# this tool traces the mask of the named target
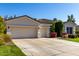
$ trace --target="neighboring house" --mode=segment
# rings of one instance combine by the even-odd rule
[[[12,36],[12,38],[38,38],[36,37],[41,38],[45,38],[50,36],[50,24],[46,21],[42,20],[44,21],[40,20],[37,20],[25,15],[24,16],[20,16],[12,19],[8,19],[10,20],[6,21],[7,29],[7,33],[11,34]]]
[[[76,28],[77,31],[79,31],[79,25],[77,25]]]
[[[66,33],[75,35],[76,28],[77,24],[73,22],[64,22],[64,32],[66,32]]]

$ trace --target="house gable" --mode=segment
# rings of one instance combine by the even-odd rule
[[[38,26],[39,24],[39,22],[37,22],[32,19],[28,17],[18,17],[20,18],[16,18],[11,20],[6,21],[7,26],[8,25],[21,26]]]
[[[76,26],[76,24],[72,22],[66,22],[65,21],[64,26],[72,27]]]

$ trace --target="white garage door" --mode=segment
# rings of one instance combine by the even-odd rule
[[[45,37],[43,38],[47,37],[47,30],[46,29],[42,29],[42,37]]]
[[[12,28],[11,32],[12,38],[32,38],[37,37],[37,29],[35,28],[29,28],[25,27],[27,28]]]
[[[41,28],[40,31],[40,37],[45,38],[47,37],[47,29]]]

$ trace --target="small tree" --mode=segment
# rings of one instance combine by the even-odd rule
[[[55,28],[55,32],[57,32],[57,36],[60,37],[62,33],[63,29],[63,22],[62,21],[58,21],[57,23],[56,21]]]
[[[0,15],[0,34],[5,34],[6,32],[6,26],[2,17]]]
[[[57,18],[55,18],[54,17],[53,22],[57,22]]]
[[[51,32],[55,32],[55,23],[52,23],[51,27],[50,25],[50,30]]]
[[[52,32],[55,32],[55,23],[57,22],[57,18],[54,18],[52,22],[51,21],[52,24],[50,28],[51,33]]]

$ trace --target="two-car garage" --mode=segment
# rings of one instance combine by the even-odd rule
[[[31,27],[25,26],[27,27],[23,26],[15,27],[17,26],[13,27],[10,27],[10,30],[12,38],[36,38],[37,36],[37,28],[33,27]]]
[[[26,16],[23,16],[19,17],[6,21],[7,27],[7,33],[11,33],[9,34],[13,37],[11,38],[38,38],[36,37],[40,38],[45,37],[43,38],[48,37],[49,37],[50,31],[49,32],[50,26],[50,24],[46,24],[38,22],[35,20]],[[8,27],[9,25],[9,29]]]

